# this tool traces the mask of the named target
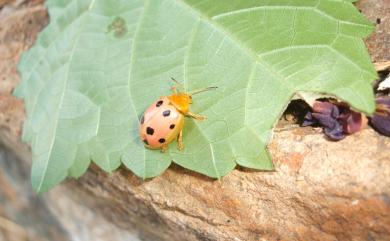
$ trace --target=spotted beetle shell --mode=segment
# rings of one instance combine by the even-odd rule
[[[179,134],[183,127],[184,123],[184,115],[182,114],[172,105],[167,97],[162,97],[147,108],[140,120],[140,138],[148,148],[155,149],[160,149],[164,144],[166,145],[173,141]]]

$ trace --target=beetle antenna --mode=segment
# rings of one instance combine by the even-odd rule
[[[191,95],[192,95],[207,91],[216,89],[219,87],[208,87],[206,88],[205,88],[193,91],[188,94]]]
[[[175,82],[184,92],[185,90],[185,89],[184,85],[175,79],[176,78],[171,77],[171,80]]]

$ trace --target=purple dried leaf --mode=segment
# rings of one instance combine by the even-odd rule
[[[337,120],[329,115],[318,113],[312,113],[313,117],[317,119],[320,124],[325,127],[328,128],[332,129],[336,127],[338,123]]]
[[[345,138],[345,134],[344,134],[342,126],[339,124],[332,129],[330,128],[324,128],[324,132],[326,136],[332,140],[338,141],[344,138]]]
[[[304,126],[309,126],[315,124],[319,123],[318,122],[315,118],[314,119],[311,112],[308,112],[305,116],[302,125],[302,126],[306,127]]]
[[[335,140],[340,140],[344,138],[346,134],[351,134],[361,130],[366,126],[367,122],[367,118],[362,114],[351,110],[349,106],[345,104],[341,103],[336,104],[329,102],[322,102],[316,101],[313,106],[313,112],[310,112],[306,115],[304,125],[305,126],[309,125],[313,123],[317,123],[321,124],[324,128],[324,132],[330,139]]]
[[[315,101],[313,105],[313,112],[325,114],[332,115],[337,114],[338,112],[337,108],[336,109],[333,107],[336,107],[335,105],[329,102],[325,102]],[[336,111],[336,113],[334,113],[332,112]]]
[[[361,130],[367,126],[367,121],[368,123],[366,116],[361,113],[353,111],[349,109],[341,114],[339,119],[342,123],[344,132],[348,134],[352,134],[357,132]]]
[[[380,133],[387,136],[390,136],[390,99],[389,95],[384,97],[380,97],[376,99],[376,111],[372,118],[371,119],[371,123],[372,127]]]

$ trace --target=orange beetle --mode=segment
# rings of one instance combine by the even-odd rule
[[[205,120],[206,116],[198,115],[190,112],[189,105],[192,104],[192,95],[205,91],[217,88],[218,87],[210,87],[203,89],[194,91],[190,93],[183,92],[183,93],[178,92],[176,86],[172,87],[173,94],[169,96],[165,96],[161,97],[150,106],[146,110],[140,119],[140,127],[139,132],[141,140],[144,142],[145,146],[151,149],[159,149],[163,152],[167,151],[168,146],[173,140],[177,138],[178,146],[178,150],[183,150],[184,146],[182,138],[183,137],[184,115],[198,120]],[[174,78],[171,79],[180,85]]]

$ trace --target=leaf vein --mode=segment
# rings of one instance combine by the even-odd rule
[[[84,27],[85,23],[83,20],[83,24],[81,24],[78,31],[78,35],[73,44],[72,49],[71,55],[69,59],[67,68],[65,81],[63,90],[60,97],[60,101],[58,110],[57,114],[58,116],[53,120],[55,120],[54,125],[55,126],[54,130],[53,137],[49,146],[49,151],[48,155],[49,159],[45,164],[43,170],[43,176],[42,176],[38,185],[37,190],[40,191],[47,174],[47,170],[52,151],[56,136],[57,128],[58,123],[59,119],[60,110],[63,103],[63,99],[65,94],[67,83],[68,81],[70,68],[71,64],[75,51],[74,51],[77,44],[81,35],[81,32]],[[92,0],[88,8],[87,12],[89,12],[93,6],[96,0]]]

